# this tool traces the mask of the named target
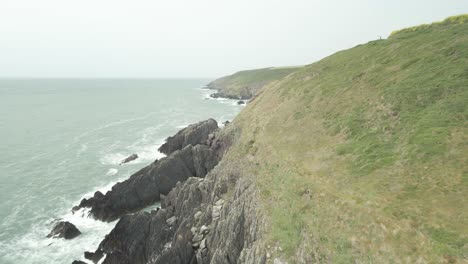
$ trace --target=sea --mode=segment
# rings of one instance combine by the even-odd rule
[[[103,237],[112,230],[117,222],[105,223],[91,219],[85,209],[72,214],[71,208],[79,203],[81,199],[91,197],[95,191],[106,192],[117,182],[127,179],[130,175],[151,162],[164,156],[156,150],[168,137],[190,124],[209,118],[215,118],[220,125],[227,120],[232,120],[242,108],[235,100],[209,98],[211,91],[202,88],[210,81],[205,79],[0,79],[0,264],[18,263],[22,264],[35,263],[72,263],[73,259],[92,263],[84,259],[83,252],[96,250]],[[61,220],[70,221],[83,233],[71,240],[47,238],[55,222]],[[132,154],[137,154],[140,158],[119,166],[120,161]],[[159,204],[155,204],[146,210],[154,209]]]

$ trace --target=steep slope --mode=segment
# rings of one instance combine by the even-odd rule
[[[399,31],[386,40],[373,41],[333,55],[316,63],[300,68],[279,80],[269,83],[246,107],[235,120],[206,139],[206,146],[219,151],[222,160],[202,178],[190,177],[161,198],[162,209],[150,213],[142,212],[123,216],[115,228],[103,241],[96,252],[98,256],[107,255],[102,263],[276,263],[440,263],[468,262],[468,165],[468,16],[459,16],[440,23]],[[180,151],[185,133],[179,132],[169,145]]]
[[[231,124],[241,128],[243,134],[227,156],[233,159],[247,157],[254,166],[248,174],[256,175],[255,180],[261,192],[261,203],[270,225],[266,235],[268,244],[281,246],[284,251],[273,251],[272,256],[279,255],[296,263],[327,262],[339,263],[366,262],[378,263],[419,262],[439,263],[468,260],[468,165],[468,24],[466,15],[447,19],[443,22],[400,31],[385,40],[373,41],[336,54],[303,68],[280,81],[269,86]]]
[[[216,97],[224,97],[234,99],[249,99],[255,95],[260,90],[267,85],[279,80],[290,74],[301,67],[276,67],[274,68],[270,68],[251,70],[241,71],[231,75],[215,80],[207,85],[206,87],[219,91],[213,95]]]

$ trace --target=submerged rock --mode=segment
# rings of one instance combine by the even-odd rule
[[[120,162],[119,165],[121,165],[137,159],[138,158],[140,157],[136,154],[133,154],[131,155]]]
[[[56,224],[52,230],[47,236],[49,239],[50,237],[57,238],[72,239],[76,237],[82,233],[71,223],[66,221],[61,221]]]
[[[241,100],[236,103],[239,105],[244,105],[245,103],[245,102]]]

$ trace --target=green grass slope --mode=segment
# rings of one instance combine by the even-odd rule
[[[231,75],[223,77],[212,82],[208,86],[209,88],[217,90],[221,96],[231,98],[248,99],[252,97],[265,86],[281,79],[300,68],[298,67],[274,67],[270,68],[241,71]]]
[[[242,159],[246,161],[245,170],[255,176],[261,192],[261,205],[270,221],[267,244],[281,246],[284,250],[271,252],[293,263],[305,259],[311,262],[358,263],[467,263],[468,257],[468,15],[448,18],[445,22],[399,31],[386,40],[374,41],[337,53],[318,62],[301,68],[279,81],[269,84],[245,109],[231,125],[242,130],[239,141],[228,154],[227,159]]]

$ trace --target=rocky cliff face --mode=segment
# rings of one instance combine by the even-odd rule
[[[266,258],[259,241],[263,224],[262,218],[257,211],[254,201],[255,191],[251,182],[236,175],[225,177],[218,175],[219,171],[211,174],[206,178],[190,178],[183,184],[179,183],[163,200],[162,209],[150,213],[144,212],[131,215],[126,215],[120,220],[115,228],[100,245],[98,250],[107,255],[103,263],[217,263],[265,263]],[[228,199],[223,200],[228,182],[232,184],[235,181],[234,196]]]
[[[225,133],[206,121],[190,127],[198,136],[193,135],[187,130],[181,131],[175,136],[168,139],[166,144],[161,147],[169,156],[146,167],[132,176],[126,181],[117,185],[107,194],[92,198],[92,215],[99,219],[106,220],[122,216],[116,226],[100,244],[95,253],[87,253],[88,258],[97,261],[104,256],[103,263],[121,264],[162,263],[266,263],[266,255],[260,238],[265,225],[264,220],[256,205],[257,192],[252,178],[241,171],[242,161],[226,161],[220,160],[236,139],[236,132]],[[135,211],[157,199],[161,195],[161,209],[150,212],[139,212],[132,214],[124,214],[129,211]],[[206,124],[211,128],[200,134],[201,124]],[[192,142],[200,143],[193,147]]]
[[[111,191],[104,194],[96,192],[92,198],[82,200],[79,206],[75,207],[74,211],[83,207],[90,207],[92,216],[97,219],[105,221],[111,221],[116,219],[127,213],[134,212],[159,200],[161,195],[167,195],[177,182],[182,182],[186,180],[190,177],[202,177],[217,164],[221,156],[222,146],[216,143],[214,136],[218,128],[216,120],[210,119],[190,126],[182,130],[173,137],[168,138],[166,143],[161,147],[161,151],[169,155],[167,157],[157,160],[134,174],[128,179],[113,186]]]

